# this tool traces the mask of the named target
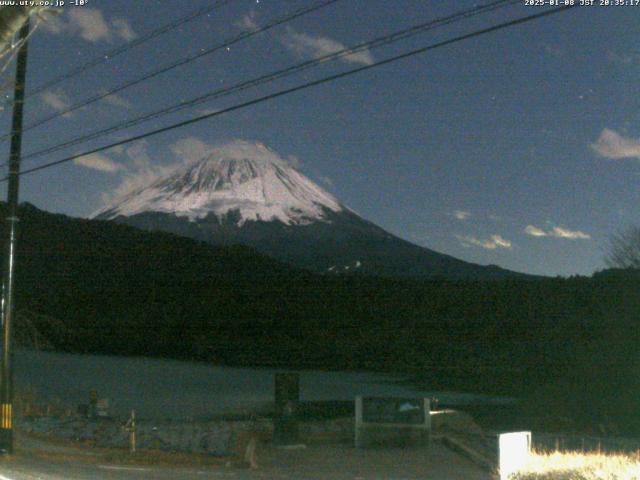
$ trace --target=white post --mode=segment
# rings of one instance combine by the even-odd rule
[[[508,480],[511,475],[517,472],[525,466],[529,458],[531,447],[531,432],[525,431],[523,432],[516,432],[500,434],[498,437],[498,447],[500,480]]]
[[[123,427],[125,431],[129,432],[130,436],[130,453],[136,453],[136,433],[135,414],[135,410],[131,409],[130,417],[126,423]]]
[[[135,410],[131,409],[131,417],[130,422],[131,420],[130,433],[130,445],[131,453],[135,453],[136,451],[136,435],[135,414]]]

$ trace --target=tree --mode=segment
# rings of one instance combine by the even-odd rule
[[[605,258],[606,265],[612,268],[629,268],[640,269],[640,227],[631,227],[628,229],[620,232],[612,236],[609,243],[609,250]]]

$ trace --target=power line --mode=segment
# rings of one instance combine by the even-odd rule
[[[289,76],[314,66],[341,58],[361,51],[374,49],[419,34],[437,27],[450,24],[471,17],[482,14],[520,2],[520,0],[497,0],[497,1],[426,22],[350,47],[274,72],[224,88],[218,89],[197,97],[138,117],[67,141],[23,156],[24,160],[48,154],[134,126],[156,118],[180,111],[186,108],[239,92],[249,88]]]
[[[218,0],[214,5],[201,8],[187,15],[155,29],[140,37],[136,38],[102,54],[87,62],[57,77],[42,84],[31,91],[27,98],[61,83],[92,68],[132,49],[157,37],[210,13],[236,0]]]
[[[39,120],[34,123],[28,125],[22,130],[25,132],[49,122],[54,119],[61,117],[81,108],[131,87],[151,79],[176,68],[185,65],[205,56],[235,44],[241,41],[302,16],[313,12],[328,6],[341,0],[324,0],[311,6],[301,8],[291,13],[270,22],[259,28],[244,32],[231,38],[211,48],[205,50],[195,55],[190,55],[119,86],[93,96],[81,102],[75,104],[64,110]],[[7,139],[9,135],[0,136],[0,141]]]
[[[327,83],[420,54],[439,48],[510,27],[525,23],[575,8],[576,5],[568,5],[506,22],[423,47],[363,66],[289,88],[239,104],[235,105],[219,111],[203,115],[138,135],[100,147],[22,171],[19,175],[24,175],[63,164],[84,156],[96,153],[133,142],[192,124],[217,116],[244,108],[286,95],[312,87]],[[9,177],[3,177],[0,182],[6,181]]]
[[[128,51],[139,45],[170,31],[228,4],[236,0],[219,0],[215,5],[202,8],[190,14],[154,30],[141,37],[134,39],[106,52],[78,67],[37,87],[24,98],[28,98],[84,72],[119,55]],[[3,108],[13,105],[13,101],[8,102],[4,101]],[[6,136],[0,138],[0,142],[5,140]]]

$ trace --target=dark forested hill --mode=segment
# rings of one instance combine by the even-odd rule
[[[165,233],[153,233],[105,221],[84,220],[50,214],[25,204],[21,209],[16,281],[16,309],[34,313],[35,326],[58,350],[187,358],[234,364],[404,371],[434,387],[533,395],[554,387],[572,398],[595,398],[599,409],[625,401],[629,411],[635,411],[640,385],[637,375],[640,307],[640,275],[633,271],[610,271],[587,277],[484,281],[435,281],[354,276],[327,276],[296,270],[245,247],[217,247]]]

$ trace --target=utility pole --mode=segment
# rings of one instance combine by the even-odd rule
[[[3,336],[2,341],[2,364],[0,370],[0,453],[9,454],[13,453],[13,378],[11,342],[12,338],[13,304],[13,293],[17,224],[19,220],[17,216],[18,210],[19,187],[24,96],[27,59],[27,40],[29,33],[29,19],[27,19],[19,32],[19,41],[22,42],[17,58],[10,151],[8,181],[6,231],[6,247],[4,255],[4,271],[1,307]]]

